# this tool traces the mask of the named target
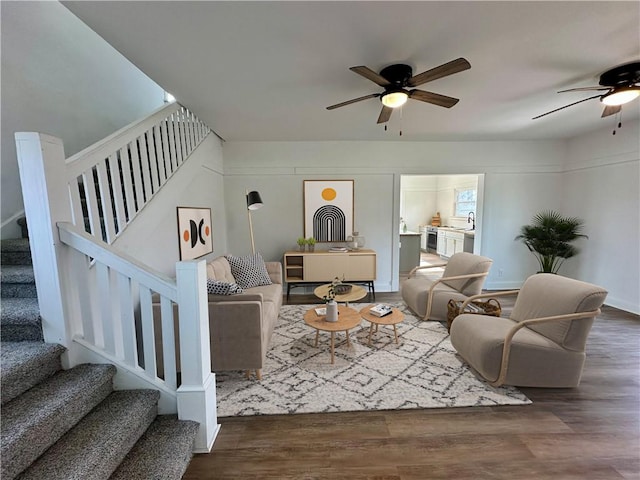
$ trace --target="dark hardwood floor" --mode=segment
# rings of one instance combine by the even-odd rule
[[[520,388],[534,403],[526,406],[483,407],[227,418],[220,418],[221,430],[211,453],[195,455],[185,475],[184,480],[209,479],[508,479],[640,479],[640,317],[609,307],[605,307],[593,326],[588,343],[586,363],[580,387],[573,389]],[[316,303],[313,295],[292,295],[289,304]],[[398,293],[377,293],[376,302],[401,300]]]

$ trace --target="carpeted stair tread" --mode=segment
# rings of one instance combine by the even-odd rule
[[[3,298],[0,303],[2,323],[33,323],[34,320],[39,320],[40,314],[39,304],[37,298],[31,297],[25,298]]]
[[[155,390],[129,390],[113,392],[25,471],[20,476],[20,480],[37,479],[58,480],[74,479],[91,480],[105,479],[109,477],[156,417],[159,392]],[[148,479],[161,477],[147,476]]]
[[[0,304],[0,338],[2,342],[43,341],[41,320],[38,299],[33,297],[24,297],[22,298],[3,298]]]
[[[28,239],[24,238],[20,238],[16,239],[5,239],[0,241],[0,245],[1,263],[3,266],[8,265],[28,265],[32,264],[31,253]]]
[[[0,281],[2,284],[2,290],[1,294],[2,298],[31,297],[37,297],[37,291],[35,285],[35,279],[32,265],[2,265],[0,272]]]
[[[2,408],[1,440],[0,453],[2,460],[0,479],[10,479],[26,468],[82,418],[112,392],[112,381],[117,369],[111,365],[98,365],[82,364],[71,369],[58,372],[6,404]]]
[[[34,283],[35,281],[33,267],[30,265],[3,265],[0,274],[0,280],[4,283]]]
[[[2,342],[0,349],[0,359],[2,367],[0,371],[0,388],[3,405],[57,372],[61,367],[60,355],[66,350],[63,346],[56,344],[47,344],[40,342]]]
[[[145,480],[149,479],[166,480],[178,480],[182,478],[191,460],[193,447],[199,426],[197,422],[192,421],[178,420],[175,415],[162,415],[157,417],[146,432],[134,446],[121,464],[109,480]]]

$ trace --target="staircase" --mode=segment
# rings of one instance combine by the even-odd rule
[[[41,325],[27,239],[2,240],[2,288],[1,361],[0,382],[2,409],[1,440],[0,453],[2,460],[0,476],[3,480],[18,479],[180,479],[189,464],[199,426],[197,422],[178,420],[175,415],[157,415],[159,392],[152,390],[113,391],[113,378],[117,369],[112,365],[80,364],[68,370],[62,370],[60,357],[66,351],[63,346],[43,342]]]
[[[30,341],[43,341],[41,321],[28,238],[2,240],[0,244],[1,266],[0,274],[2,305],[1,303],[0,336],[1,342]]]

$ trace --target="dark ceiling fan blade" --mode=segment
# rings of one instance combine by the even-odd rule
[[[458,103],[459,99],[447,96],[426,91],[418,90],[413,89],[409,93],[409,97],[412,99],[417,100],[447,108],[451,108],[453,106]]]
[[[465,58],[459,58],[424,72],[414,76],[409,79],[407,86],[411,87],[415,87],[425,83],[431,81],[450,75],[472,68],[470,64]]]
[[[613,115],[621,111],[622,107],[621,105],[616,105],[618,106],[605,106],[602,113],[601,118],[607,117],[608,116]]]
[[[575,88],[558,91],[557,93],[561,93],[577,91],[599,91],[610,90],[611,88],[612,87],[600,86],[595,86],[591,87],[585,87]]]
[[[372,98],[378,97],[381,95],[377,93],[374,94],[371,94],[357,98],[337,104],[327,107],[326,106],[327,110],[331,110],[348,105],[361,101]]]
[[[377,73],[365,66],[357,66],[353,67],[350,67],[350,70],[372,81],[380,86],[385,87],[391,85],[389,81]]]
[[[394,109],[386,106],[383,106],[377,121],[378,124],[385,123],[389,120]]]
[[[589,100],[601,97],[601,95],[594,95],[596,96],[589,97],[570,104],[564,106],[545,113],[532,118],[533,119],[537,119],[550,114],[564,109]]]

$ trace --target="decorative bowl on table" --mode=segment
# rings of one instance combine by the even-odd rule
[[[335,286],[334,287],[334,291],[336,295],[341,295],[349,293],[352,289],[352,285],[348,284],[340,284]]]

